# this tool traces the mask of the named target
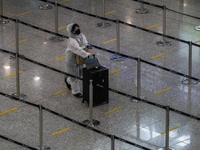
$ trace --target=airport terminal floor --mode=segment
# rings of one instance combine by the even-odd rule
[[[43,0],[0,0],[0,111],[0,150],[119,150],[199,150],[200,144],[200,46],[200,0],[147,0],[143,1],[135,0],[55,0],[48,1]],[[66,59],[65,51],[67,47],[68,34],[66,28],[71,23],[76,23],[80,26],[81,32],[85,34],[89,43],[93,46],[92,51],[102,66],[108,68],[109,88],[109,102],[90,108],[88,102],[82,103],[82,99],[75,97],[67,87],[64,81],[65,75],[70,75],[66,70]],[[78,77],[81,88],[83,79]],[[89,124],[84,124],[83,120],[90,120]],[[95,125],[95,120],[100,121],[99,125]]]

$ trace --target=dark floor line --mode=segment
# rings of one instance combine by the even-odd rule
[[[10,138],[6,137],[2,135],[0,135],[0,138],[13,143],[19,145],[19,146],[27,148],[31,150],[38,150],[38,149],[27,145],[20,142],[14,140]]]

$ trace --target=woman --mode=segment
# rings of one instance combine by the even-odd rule
[[[75,76],[80,76],[80,69],[82,69],[82,65],[78,65],[75,60],[75,54],[85,58],[93,56],[94,55],[90,53],[85,51],[84,49],[86,49],[88,45],[88,44],[87,40],[85,36],[80,30],[79,25],[75,23],[72,23],[67,26],[67,32],[68,32],[70,37],[69,38],[67,42],[67,48],[65,53],[66,55],[66,69],[67,73],[71,74]],[[80,87],[78,83],[79,80],[75,78],[67,76],[66,75],[65,79],[68,89],[70,89],[72,93],[75,97],[82,98],[82,93],[81,95]]]

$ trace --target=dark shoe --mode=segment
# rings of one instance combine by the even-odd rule
[[[68,89],[71,90],[71,85],[68,83],[66,78],[65,77],[65,82],[67,86]]]
[[[78,98],[82,98],[84,96],[80,93],[76,93],[78,94],[73,94],[74,96]]]

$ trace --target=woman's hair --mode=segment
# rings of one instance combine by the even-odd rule
[[[73,32],[77,26],[78,28],[79,26],[79,25],[75,23],[72,27],[71,32]]]

